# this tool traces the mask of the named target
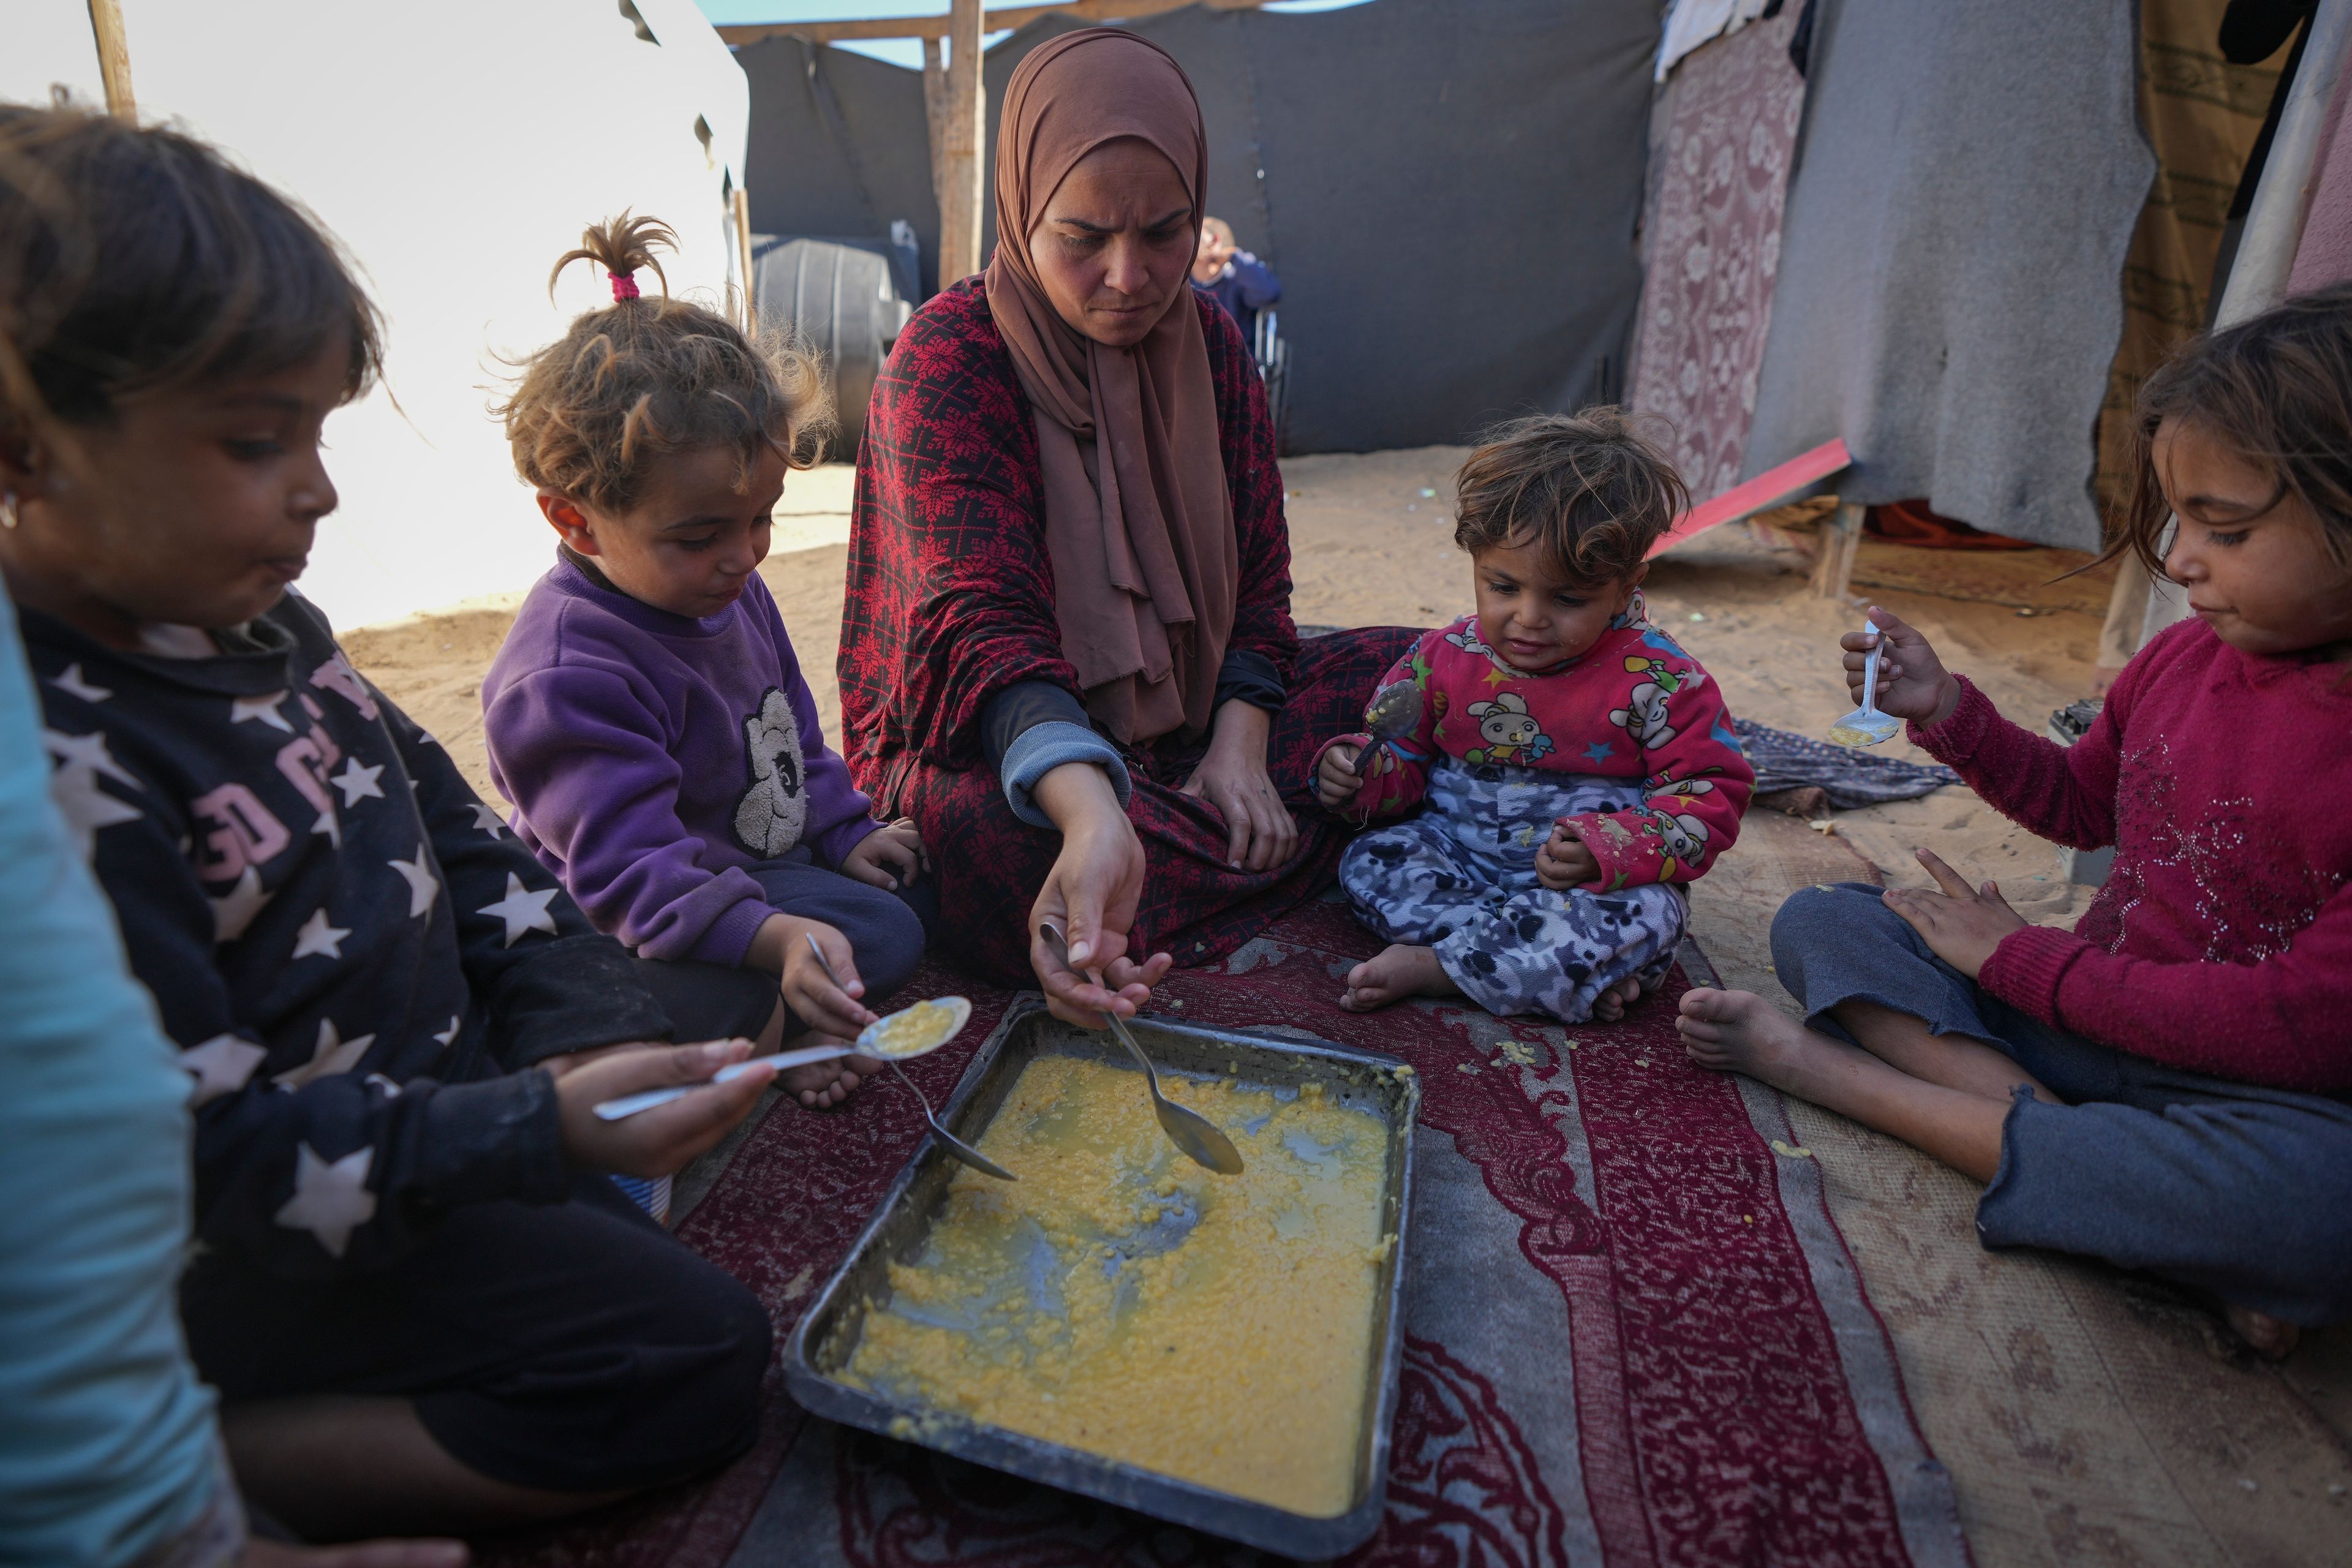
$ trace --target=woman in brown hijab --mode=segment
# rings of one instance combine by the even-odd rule
[[[914,816],[941,876],[945,926],[960,957],[1004,984],[1042,983],[1057,1013],[1088,1022],[1095,1008],[1131,1012],[1171,964],[1213,963],[1329,883],[1346,828],[1314,804],[1310,761],[1323,739],[1357,729],[1372,686],[1414,634],[1382,628],[1299,642],[1288,611],[1288,549],[1272,430],[1256,370],[1230,318],[1188,283],[1205,199],[1206,141],[1191,83],[1168,54],[1123,30],[1066,33],[1030,52],[1008,86],[996,152],[997,243],[988,268],[932,298],[902,332],[872,396],[859,467],[840,659],[845,754],[880,808]],[[1047,959],[1035,933],[1044,918],[1065,923],[1076,963],[1103,975],[1098,985]]]

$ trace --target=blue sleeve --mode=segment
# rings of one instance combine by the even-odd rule
[[[1051,828],[1052,822],[1034,801],[1033,788],[1048,772],[1068,762],[1088,762],[1105,768],[1123,807],[1131,798],[1132,782],[1118,750],[1092,729],[1081,702],[1066,689],[1048,680],[1025,680],[1006,687],[989,700],[982,713],[982,747],[997,771],[1009,805],[1018,819],[1032,826]]]
[[[1282,289],[1278,279],[1271,268],[1249,252],[1236,252],[1233,258],[1234,280],[1238,286],[1243,303],[1251,310],[1261,310],[1278,302],[1282,296]]]
[[[131,980],[113,916],[50,800],[36,700],[8,601],[0,595],[0,1538],[12,1560],[65,1565],[127,1563],[187,1537],[223,1498],[211,1392],[200,1384],[184,1349],[174,1302],[191,1232],[190,1084],[161,1031],[147,994]]]

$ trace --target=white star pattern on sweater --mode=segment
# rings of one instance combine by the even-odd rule
[[[350,757],[341,773],[333,776],[331,781],[342,792],[344,807],[349,809],[363,797],[383,798],[383,793],[376,780],[384,770],[383,764],[362,767],[355,757]]]
[[[538,931],[553,935],[558,926],[547,909],[560,890],[556,887],[538,891],[528,891],[516,873],[508,873],[506,898],[477,911],[503,920],[506,930],[503,946],[511,947],[526,931]]]
[[[476,817],[475,826],[494,839],[500,837],[504,830],[504,825],[495,809],[483,803],[476,802],[471,806]]]
[[[214,910],[216,944],[236,941],[242,937],[260,910],[274,895],[262,889],[257,869],[248,864],[226,894],[208,897]]]
[[[339,851],[342,845],[339,819],[331,802],[328,806],[320,812],[310,831],[313,836],[324,835],[329,838],[331,846]]]
[[[113,694],[110,689],[96,686],[86,679],[79,661],[68,665],[50,683],[58,689],[84,701],[95,704],[108,700]]]
[[[314,910],[299,929],[291,956],[295,959],[317,955],[341,960],[340,944],[351,932],[349,929],[332,927],[323,905]]]
[[[178,1064],[194,1077],[189,1104],[192,1110],[219,1097],[242,1090],[267,1053],[264,1048],[234,1034],[223,1034],[180,1053]]]
[[[299,1145],[295,1195],[277,1211],[274,1223],[288,1228],[310,1230],[330,1255],[339,1258],[344,1255],[352,1231],[373,1218],[377,1198],[364,1187],[375,1151],[367,1146],[331,1163],[322,1159],[306,1142]]]
[[[432,1037],[445,1048],[452,1045],[461,1030],[461,1018],[454,1014],[446,1031],[436,1034]]]
[[[257,721],[291,735],[293,727],[278,710],[289,695],[289,690],[281,690],[256,697],[233,699],[230,721],[231,724]]]
[[[410,888],[410,917],[425,917],[429,913],[441,888],[430,863],[426,847],[421,844],[413,861],[391,860],[386,863],[403,877]]]
[[[307,1063],[274,1077],[273,1081],[284,1089],[298,1089],[320,1078],[351,1071],[375,1039],[373,1033],[343,1042],[335,1025],[331,1019],[321,1019],[312,1058]]]
[[[100,774],[137,788],[138,780],[111,758],[103,732],[75,736],[45,728],[42,732],[44,745],[60,763],[50,778],[50,794],[66,819],[81,856],[87,860],[93,852],[96,832],[105,826],[139,819],[143,813],[100,789],[98,780]]]

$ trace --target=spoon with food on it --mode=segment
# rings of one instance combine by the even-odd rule
[[[1872,638],[1865,657],[1861,706],[1837,721],[1828,731],[1829,740],[1851,747],[1874,746],[1892,738],[1902,730],[1902,720],[1876,710],[1875,700],[1879,673],[1884,653],[1885,637],[1866,616],[1863,634]]]
[[[1223,1174],[1239,1174],[1244,1169],[1243,1161],[1229,1137],[1203,1116],[1170,1100],[1162,1091],[1155,1067],[1119,1015],[1107,1011],[1103,1016],[1117,1037],[1142,1068],[1155,1113],[1163,1131],[1177,1148],[1202,1166]],[[1051,921],[1040,921],[1039,930],[1050,954],[1066,969],[1074,969],[1066,938],[1059,927]]]
[[[972,1007],[967,997],[953,995],[918,1004],[887,1016],[866,1026],[852,1043],[836,1048],[844,1055],[857,1053],[881,1059],[916,1098],[931,1131],[950,1156],[969,1167],[997,1179],[1014,1182],[1019,1178],[950,1131],[938,1117],[920,1089],[898,1067],[899,1063],[929,1054],[955,1037],[969,1020]],[[807,940],[818,963],[838,989],[841,982],[812,934]]]
[[[882,1059],[915,1094],[930,1126],[953,1157],[988,1174],[1006,1180],[1018,1179],[950,1133],[937,1118],[921,1092],[897,1065],[929,1054],[953,1039],[970,1019],[971,1008],[968,998],[950,996],[916,1004],[879,1018],[852,1040],[787,1051],[724,1068],[710,1081],[728,1082],[761,1063],[780,1070],[857,1054]],[[700,1084],[651,1090],[603,1102],[593,1109],[599,1119],[614,1121],[675,1100]],[[824,955],[812,937],[810,944],[819,963],[838,986]]]
[[[1352,769],[1357,777],[1362,777],[1381,747],[1412,734],[1418,728],[1424,710],[1421,686],[1409,679],[1383,687],[1374,694],[1365,711],[1366,727],[1370,738],[1353,759]]]

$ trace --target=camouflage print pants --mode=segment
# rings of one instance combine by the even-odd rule
[[[1686,923],[1686,899],[1679,888],[1654,884],[1607,893],[1545,889],[1536,877],[1535,858],[1559,816],[1582,812],[1624,810],[1639,804],[1639,783],[1497,765],[1470,765],[1442,757],[1433,768],[1423,811],[1415,817],[1360,835],[1345,851],[1339,876],[1360,920],[1390,942],[1433,946],[1445,973],[1469,999],[1496,1015],[1538,1013],[1572,1024],[1588,1019],[1598,994],[1630,975],[1650,989],[1664,981]]]

